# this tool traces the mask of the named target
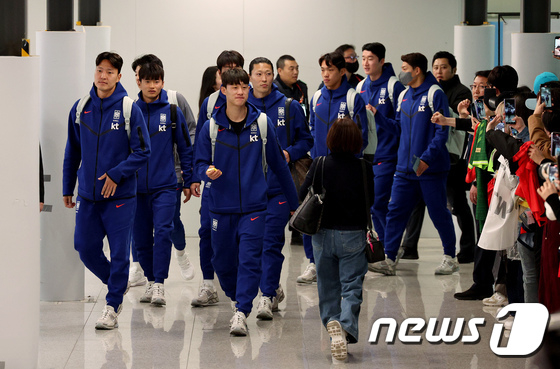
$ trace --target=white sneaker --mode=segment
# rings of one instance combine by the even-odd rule
[[[237,302],[238,301],[233,300],[230,302],[231,306],[232,312],[235,314],[238,310],[236,306]]]
[[[316,267],[314,263],[310,263],[306,268],[303,274],[297,277],[296,283],[303,283],[310,284],[317,281],[317,276]]]
[[[163,283],[155,283],[154,282],[152,291],[153,291],[151,300],[151,304],[155,305],[160,306],[166,305],[165,292]]]
[[[196,307],[202,307],[217,304],[219,300],[217,292],[215,288],[211,288],[203,283],[200,288],[199,295],[191,301],[191,306]]]
[[[108,330],[115,329],[113,328],[118,328],[117,314],[112,306],[106,305],[102,312],[101,317],[96,321],[95,329]]]
[[[262,296],[261,295],[257,308],[257,318],[263,320],[272,320],[273,318],[272,307],[272,301],[270,297]]]
[[[151,282],[151,281],[146,285],[146,289],[144,293],[140,298],[139,301],[142,303],[149,303],[152,301],[153,289],[154,282]]]
[[[346,333],[341,326],[339,321],[332,320],[327,323],[327,330],[331,339],[331,353],[333,360],[340,361],[346,360],[347,356],[347,348]]]
[[[484,306],[503,306],[508,305],[508,298],[499,292],[495,292],[491,297],[485,298],[482,301]]]
[[[230,334],[234,335],[235,336],[246,336],[248,331],[248,329],[246,321],[246,317],[244,313],[239,311],[236,311],[233,316],[230,322]]]
[[[194,276],[195,272],[194,267],[191,263],[185,251],[180,257],[177,250],[175,250],[175,254],[179,265],[181,270],[181,274],[184,280],[190,280],[194,278]]]
[[[147,283],[147,279],[144,275],[144,272],[140,266],[139,263],[133,262],[130,267],[129,272],[128,286],[131,287],[139,286],[144,285]]]
[[[460,270],[458,262],[456,258],[452,258],[448,255],[444,255],[441,263],[435,270],[435,274],[438,275],[448,275],[458,271]]]
[[[386,259],[375,263],[369,263],[368,266],[368,270],[390,276],[392,276],[396,275],[396,263],[394,262],[390,259],[386,257]]]
[[[280,284],[278,288],[276,291],[276,296],[272,298],[272,310],[273,312],[279,310],[278,305],[281,302],[285,299],[285,294],[281,285]]]

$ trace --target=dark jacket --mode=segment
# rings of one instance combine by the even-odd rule
[[[326,191],[323,214],[321,221],[321,228],[345,230],[355,230],[366,229],[367,223],[366,210],[372,206],[374,194],[373,181],[373,171],[371,165],[366,165],[366,171],[369,202],[366,206],[365,200],[363,178],[363,171],[360,159],[351,154],[346,153],[331,153],[325,159],[323,176],[321,167],[317,167],[316,187],[320,188],[321,182]],[[312,164],[299,193],[300,200],[304,199],[307,194],[307,190],[313,181],[313,175],[320,158],[316,158]]]
[[[304,111],[305,116],[307,121],[309,120],[309,109],[308,88],[306,84],[300,80],[299,80],[290,88],[281,80],[279,75],[272,81],[278,88],[278,90],[288,98],[292,98],[293,100],[298,102]]]
[[[457,115],[458,113],[457,107],[459,103],[467,98],[472,104],[472,93],[470,89],[462,84],[461,83],[458,75],[454,75],[450,80],[446,81],[439,81],[440,84],[448,99],[449,106]]]

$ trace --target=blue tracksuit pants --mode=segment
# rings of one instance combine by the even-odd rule
[[[237,309],[247,315],[251,312],[253,299],[257,296],[261,275],[261,262],[263,246],[263,241],[266,222],[266,210],[247,214],[224,214],[210,213],[212,224],[212,247],[214,254],[212,262],[222,288],[226,295],[237,303]]]
[[[135,219],[133,235],[139,261],[148,280],[158,283],[163,283],[168,276],[169,265],[171,256],[171,232],[173,229],[173,218],[175,211],[176,198],[175,189],[168,189],[149,194],[137,194],[137,209]]]
[[[182,197],[183,183],[178,183],[176,190],[176,204],[175,211],[173,219],[173,229],[171,233],[171,239],[175,249],[180,250],[184,250],[186,246],[185,231],[184,226],[180,218],[181,213],[180,213],[182,202]]]
[[[314,254],[313,256],[312,236],[302,234],[303,245],[305,254],[307,259],[309,259],[310,263],[315,263]]]
[[[200,221],[200,227],[198,232],[200,240],[199,243],[199,251],[200,263],[203,276],[203,279],[212,280],[214,279],[214,269],[212,262],[213,253],[211,239],[211,225],[212,221],[208,207],[208,200],[210,188],[210,183],[206,183],[201,198]]]
[[[456,239],[451,214],[447,207],[446,185],[447,179],[447,173],[423,175],[420,179],[416,179],[411,175],[407,176],[397,172],[394,178],[389,206],[385,231],[385,251],[387,255],[391,260],[395,261],[400,245],[402,236],[407,224],[408,220],[413,209],[420,197],[425,201],[431,219],[440,236],[444,250],[444,254],[455,257],[455,247]]]
[[[93,202],[85,200],[78,196],[76,203],[76,223],[74,239],[74,246],[85,266],[104,283],[109,287],[106,297],[107,304],[111,306],[117,311],[123,300],[123,295],[127,287],[128,279],[130,244],[130,238],[136,207],[136,198],[123,199],[98,202]],[[110,262],[103,253],[103,240],[106,235],[108,239],[110,251]]]
[[[284,258],[282,251],[285,241],[285,228],[290,216],[290,209],[286,197],[280,193],[280,194],[270,197],[268,201],[262,258],[262,273],[260,286],[263,296],[272,297],[276,296],[276,290],[279,286],[280,277]]]
[[[374,202],[372,208],[372,219],[375,230],[379,237],[380,241],[384,242],[385,238],[385,233],[386,219],[388,212],[388,206],[391,195],[391,190],[396,166],[396,162],[381,162],[379,163],[373,164],[374,184]]]

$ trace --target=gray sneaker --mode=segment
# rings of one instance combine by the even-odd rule
[[[438,275],[448,275],[453,273],[459,271],[459,267],[458,262],[456,258],[452,258],[448,255],[444,255],[441,263],[435,270],[435,274]]]
[[[236,311],[233,316],[230,322],[230,334],[234,335],[235,336],[246,336],[248,332],[248,329],[246,321],[246,317],[244,313],[240,311]]]
[[[146,285],[146,289],[143,295],[140,297],[139,301],[142,303],[149,303],[152,301],[153,289],[154,282],[152,281]]]
[[[104,309],[100,318],[96,321],[95,329],[102,330],[111,330],[118,327],[117,314],[112,306],[106,305]]]
[[[310,263],[306,268],[306,269],[303,274],[297,277],[296,281],[297,283],[301,283],[310,284],[317,281],[317,276],[316,267],[314,263]]]
[[[203,284],[200,289],[198,297],[194,298],[191,302],[191,306],[196,307],[203,307],[212,305],[217,304],[219,300],[218,295],[216,290],[209,287]]]
[[[257,308],[257,318],[263,320],[272,320],[273,318],[272,305],[272,301],[270,297],[262,296],[261,295]]]
[[[153,292],[151,302],[152,305],[161,306],[166,305],[166,301],[165,294],[164,285],[161,283],[154,283],[153,288]]]
[[[368,264],[368,269],[373,272],[380,273],[385,275],[392,276],[396,275],[395,266],[396,268],[396,263],[391,260],[392,259],[387,258],[384,260],[379,262],[373,263]]]

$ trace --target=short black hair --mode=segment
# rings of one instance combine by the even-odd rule
[[[251,74],[255,64],[259,64],[262,63],[270,65],[273,73],[274,73],[274,68],[272,63],[268,58],[262,57],[257,57],[250,62],[249,69],[249,74]]]
[[[283,69],[285,65],[285,61],[287,60],[291,61],[295,61],[295,59],[293,56],[289,55],[285,54],[287,55],[283,55],[277,60],[276,65],[277,69]]]
[[[453,70],[457,67],[457,63],[456,59],[452,53],[445,51],[440,51],[436,53],[435,53],[432,60],[432,65],[433,65],[436,59],[447,59],[449,64]]]
[[[334,52],[337,52],[343,54],[346,50],[351,49],[355,50],[355,49],[354,45],[348,44],[343,44],[336,48]]]
[[[222,86],[226,87],[229,85],[238,85],[242,83],[249,85],[249,77],[246,71],[241,68],[234,68],[226,70],[221,76],[222,80]]]
[[[243,68],[244,64],[244,59],[242,55],[238,52],[234,50],[225,50],[217,57],[217,66],[221,72],[223,67],[230,65],[231,66],[235,65],[236,67]]]
[[[519,78],[517,73],[515,69],[507,64],[502,66],[496,66],[490,73],[488,77],[488,82],[502,93],[507,92],[515,92],[517,88]]]
[[[117,69],[119,74],[121,73],[122,66],[123,64],[123,60],[120,55],[114,52],[112,52],[106,51],[108,52],[103,52],[98,55],[96,59],[96,66],[99,66],[103,60],[108,60],[111,65],[115,68]]]
[[[480,70],[482,71],[477,71],[475,74],[475,78],[478,77],[488,78],[489,74],[490,74],[491,70]]]
[[[156,80],[160,79],[164,82],[164,71],[163,67],[156,63],[148,63],[141,65],[139,70],[138,75],[139,80]]]
[[[153,63],[157,64],[161,67],[163,68],[163,64],[160,58],[159,58],[153,54],[145,54],[141,56],[136,58],[133,62],[131,66],[133,71],[136,72],[137,67],[149,63],[149,64]]]
[[[424,76],[427,72],[428,64],[427,58],[422,54],[417,52],[412,53],[406,54],[401,56],[401,61],[405,62],[411,66],[413,68],[419,67]]]
[[[385,58],[386,49],[384,45],[378,42],[373,42],[371,43],[363,44],[362,51],[369,51],[378,57],[379,61],[380,60]]]
[[[514,97],[515,101],[515,114],[523,119],[525,125],[528,126],[528,120],[531,115],[533,115],[533,110],[526,107],[525,103],[527,99],[532,98],[536,98],[535,94],[528,88],[518,90]]]
[[[342,53],[336,52],[332,52],[322,55],[319,59],[319,65],[321,66],[324,61],[327,66],[331,66],[331,65],[335,67],[339,70],[343,69],[346,65],[344,57]]]

